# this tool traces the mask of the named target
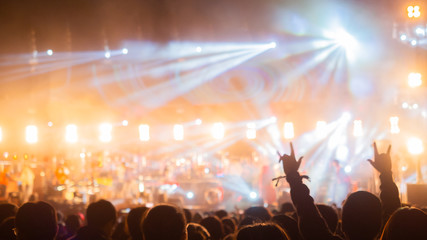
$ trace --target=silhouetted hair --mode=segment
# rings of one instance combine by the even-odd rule
[[[302,238],[300,234],[297,221],[291,217],[284,214],[280,214],[280,215],[273,216],[272,221],[273,222],[279,225],[286,233],[289,238],[290,239],[294,240],[298,240],[302,239]]]
[[[87,223],[89,227],[94,227],[92,228],[100,229],[104,227],[105,225],[111,221],[115,222],[117,217],[116,214],[116,210],[114,206],[113,206],[111,202],[104,200],[100,200],[98,201],[90,204],[87,209],[86,214]]]
[[[343,206],[342,215],[342,227],[343,231],[349,239],[372,239],[377,236],[381,227],[382,216],[381,215],[381,203],[378,197],[377,197],[371,193],[364,191],[359,191],[353,193],[349,195],[345,202]]]
[[[249,225],[244,227],[238,231],[236,238],[236,240],[266,240],[264,239],[273,240],[284,240],[288,239],[286,234],[282,228],[277,225],[273,223],[258,223],[260,224]]]
[[[149,209],[146,207],[139,207],[135,208],[132,208],[127,217],[127,225],[129,233],[132,239],[133,240],[142,240],[142,233],[141,228],[142,220],[144,215]]]
[[[325,220],[329,228],[332,233],[335,233],[337,227],[338,221],[338,215],[335,209],[331,206],[324,204],[316,204],[317,208],[322,216]]]
[[[18,239],[27,240],[37,240],[44,239],[42,240],[54,239],[57,233],[58,228],[57,223],[57,218],[55,210],[51,205],[45,202],[40,201],[35,203],[31,202],[27,202],[20,207],[16,215],[15,222],[16,228],[18,232]]]
[[[284,202],[286,203],[281,204],[280,213],[282,213],[282,214],[295,212],[295,209],[293,204],[289,202]]]
[[[201,225],[196,223],[189,223],[187,226],[188,240],[206,240],[210,239],[210,235],[207,229]]]
[[[387,223],[384,229],[381,239],[384,240],[404,240],[408,239],[415,240],[423,240],[427,239],[427,216],[424,212],[419,209],[415,208],[409,208],[405,207],[397,210],[392,214]]]
[[[261,221],[260,220],[250,216],[246,216],[248,217],[244,217],[240,222],[238,226],[238,229],[240,229],[246,226],[251,225],[257,223],[261,223]]]
[[[192,222],[192,214],[190,210],[185,208],[183,209],[187,223]]]
[[[184,214],[182,210],[172,205],[165,204],[161,204],[156,206],[149,210],[146,216],[143,221],[142,228],[143,235],[145,240],[181,240],[186,234],[186,222]]]
[[[228,216],[228,212],[224,210],[219,210],[215,212],[215,215],[220,219],[221,219]]]
[[[224,234],[225,236],[229,234],[231,234],[235,232],[237,227],[236,228],[236,224],[234,220],[235,219],[233,219],[229,217],[224,217],[226,218],[222,218],[221,221],[223,225],[224,230]]]
[[[222,238],[224,235],[224,229],[221,220],[216,216],[209,216],[211,217],[207,217],[201,220],[200,225],[204,226],[207,229],[211,236],[211,239],[216,240],[222,239]]]
[[[3,220],[0,225],[0,239],[3,240],[13,240],[17,239],[13,230],[14,227],[15,229],[15,217],[10,217]]]
[[[272,215],[269,211],[269,210],[263,207],[259,206],[254,206],[256,207],[251,207],[245,210],[244,214],[245,216],[249,216],[261,220],[259,221],[265,222],[269,221],[271,219]]]
[[[0,206],[0,223],[7,218],[11,217],[15,217],[16,214],[18,210],[18,208],[16,205],[9,203],[1,203]]]
[[[72,214],[73,215],[68,215],[65,221],[65,225],[68,233],[73,233],[73,234],[77,232],[77,231],[81,226],[82,225],[80,217],[78,215]]]

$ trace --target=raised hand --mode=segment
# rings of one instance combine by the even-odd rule
[[[379,154],[377,148],[375,141],[373,144],[374,150],[374,161],[370,159],[367,160],[375,169],[381,173],[391,172],[391,165],[392,167],[390,153],[391,149],[391,145],[390,144],[387,151],[388,152]]]
[[[282,161],[283,169],[285,173],[287,176],[293,173],[298,172],[298,170],[301,164],[302,160],[303,157],[300,157],[298,161],[296,160],[292,142],[290,143],[291,153],[290,155],[285,154],[281,155],[278,151],[279,158],[280,156],[279,162]]]

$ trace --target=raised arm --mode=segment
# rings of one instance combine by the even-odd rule
[[[380,198],[382,203],[383,217],[383,223],[385,223],[393,212],[398,209],[401,205],[398,188],[394,182],[392,175],[392,166],[390,154],[391,150],[391,145],[389,145],[387,152],[379,154],[375,141],[373,145],[374,149],[374,160],[368,159],[370,163],[380,174],[380,183],[381,181],[380,190]]]
[[[331,233],[325,221],[314,204],[314,199],[308,194],[310,193],[308,187],[301,180],[307,176],[301,176],[298,171],[302,161],[302,157],[301,156],[297,162],[292,143],[290,143],[291,151],[290,155],[285,154],[280,156],[279,162],[282,161],[283,167],[286,177],[291,189],[291,197],[297,211],[299,223],[299,227],[304,239],[341,239]]]

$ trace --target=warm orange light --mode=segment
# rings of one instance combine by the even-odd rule
[[[420,6],[417,5],[413,6],[412,5],[407,7],[407,14],[409,18],[419,18],[421,15]]]

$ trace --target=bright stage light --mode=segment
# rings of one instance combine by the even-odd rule
[[[51,49],[49,49],[46,51],[47,55],[52,56],[53,54],[53,50]]]
[[[424,36],[425,34],[425,28],[421,27],[417,27],[415,30],[416,35],[420,36]]]
[[[407,139],[407,148],[409,153],[413,155],[418,155],[422,153],[423,153],[424,149],[422,140],[418,138],[414,137]]]
[[[247,126],[246,135],[247,139],[253,140],[251,139],[256,139],[256,127],[255,123],[248,123]]]
[[[196,119],[195,122],[196,125],[201,125],[202,124],[202,120],[200,119]]]
[[[422,85],[422,77],[421,73],[415,73],[413,72],[408,75],[408,83],[409,87],[413,88],[418,87]]]
[[[193,199],[194,197],[194,193],[190,191],[191,192],[187,192],[186,195],[186,197],[189,199]]]
[[[287,139],[293,139],[295,135],[294,134],[294,127],[292,122],[286,122],[285,121],[283,130],[284,136],[284,138]]]
[[[413,110],[414,109],[418,109],[419,105],[415,103],[412,105]]]
[[[409,105],[407,102],[403,102],[402,104],[402,108],[405,109],[406,109],[410,106]]]
[[[184,129],[183,125],[177,124],[175,124],[173,128],[173,132],[174,140],[178,141],[182,141],[184,138]]]
[[[34,143],[38,142],[38,129],[37,127],[33,125],[30,125],[26,127],[26,141],[31,144]]]
[[[344,169],[344,170],[346,173],[350,173],[352,171],[352,167],[350,166],[346,166]]]
[[[202,48],[199,46],[197,47],[196,48],[196,52],[201,53],[202,52]]]
[[[343,112],[343,115],[342,113],[341,118],[345,121],[349,121],[350,120],[352,116],[351,113],[347,112]]]
[[[65,136],[66,142],[72,143],[76,143],[78,140],[77,126],[73,124],[70,124],[66,126],[66,134]]]
[[[403,41],[407,40],[407,35],[405,34],[401,34],[400,37],[401,40]]]
[[[99,140],[102,142],[110,142],[112,139],[112,125],[108,123],[104,123],[99,126],[100,135],[99,136]]]
[[[362,136],[363,134],[362,121],[360,120],[355,120],[354,123],[353,131],[353,135],[356,137]]]
[[[224,138],[225,133],[225,129],[223,123],[214,123],[212,128],[212,132],[211,132],[214,139],[219,139],[217,140]]]
[[[143,124],[139,126],[139,137],[141,141],[149,141],[150,138],[149,125]]]
[[[86,156],[87,155],[83,152],[80,153],[80,158],[84,159]]]
[[[256,192],[252,191],[251,191],[249,195],[249,198],[253,200],[256,199],[257,199],[258,195]]]
[[[2,128],[0,126],[0,141],[2,141],[3,134],[2,133]]]
[[[327,123],[324,121],[317,121],[316,124],[316,134],[320,137],[322,138],[326,136],[327,133],[326,129]]]
[[[53,122],[50,121],[47,123],[48,127],[52,127],[53,126]]]
[[[111,52],[110,51],[106,51],[104,54],[104,56],[107,60],[108,59],[111,57]]]
[[[125,55],[128,54],[128,49],[127,48],[123,48],[121,52],[123,52],[121,53]]]
[[[391,117],[390,118],[390,133],[392,134],[396,134],[400,133],[400,129],[398,123],[399,125],[399,117],[395,116]]]
[[[408,6],[407,11],[408,13],[407,14],[409,18],[419,18],[421,14],[420,9],[421,8],[417,5],[415,6]]]
[[[122,122],[122,126],[128,126],[129,122],[127,120],[123,120]]]
[[[269,43],[268,47],[272,49],[276,48],[277,45],[276,42],[272,42],[270,43]]]
[[[417,44],[417,40],[413,40],[410,42],[412,46],[416,46]]]
[[[344,145],[341,145],[337,148],[335,156],[337,160],[342,161],[348,160],[347,159],[349,153],[349,151],[348,147]]]

